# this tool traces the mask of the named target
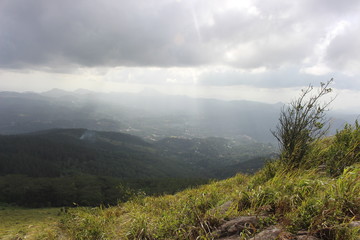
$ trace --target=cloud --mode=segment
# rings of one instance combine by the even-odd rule
[[[191,85],[195,86],[198,77],[203,70],[192,68],[179,68],[173,67],[169,68],[147,67],[149,68],[120,67],[115,68],[110,68],[105,74],[105,80],[109,82],[125,83],[129,83],[151,85]]]
[[[13,1],[3,1],[0,12],[0,22],[1,36],[0,49],[3,54],[0,60],[1,67],[22,67],[42,65],[49,65],[53,67],[57,65],[106,66],[124,65],[129,66],[151,66],[192,65],[206,62],[206,54],[200,53],[202,49],[192,43],[197,37],[193,25],[191,11],[185,5],[175,1],[122,1],[108,0],[104,1],[96,0],[91,2],[85,1],[78,1],[17,0]],[[179,37],[183,39],[183,44],[175,39]]]
[[[318,86],[320,82],[325,82],[333,78],[334,78],[340,82],[336,87],[342,88],[352,82],[353,79],[339,75],[334,73],[321,76],[313,75],[304,73],[295,68],[283,68],[285,69],[270,70],[257,72],[253,72],[230,70],[219,72],[207,72],[200,75],[198,83],[199,85],[210,86],[240,86],[242,85],[261,88],[262,87],[274,89],[275,88],[287,88],[308,86],[310,84]]]
[[[84,78],[111,83],[196,86],[209,87],[244,86],[273,88],[286,88],[306,86],[310,83],[317,85],[334,77],[338,89],[360,89],[360,19],[358,15],[360,8],[360,2],[356,0],[339,1],[335,0],[311,0],[297,1],[273,0],[269,1],[251,0],[224,0],[220,3],[215,0],[142,0],[135,1],[115,0],[71,1],[67,0],[1,0],[0,5],[0,70],[69,73],[73,75],[67,77],[82,75]],[[85,74],[80,74],[87,69],[93,69]]]
[[[350,76],[336,72],[331,72],[324,74],[310,74],[295,67],[290,67],[271,70],[272,69],[261,68],[255,69],[251,71],[239,70],[229,67],[220,67],[179,68],[178,67],[164,68],[141,68],[125,67],[111,68],[107,70],[104,77],[108,82],[151,85],[160,85],[169,86],[171,85],[197,87],[220,87],[243,86],[274,89],[277,88],[291,88],[295,87],[300,88],[305,87],[311,84],[315,86],[319,86],[320,82],[325,82],[334,77],[335,82],[333,86],[338,89],[345,89],[360,90],[360,84],[358,76]]]
[[[346,73],[350,75],[360,74],[360,26],[359,21],[357,21],[357,24],[353,24],[349,26],[340,34],[336,36],[329,46],[326,55],[326,61],[328,65],[332,68]],[[360,18],[356,19],[360,20]]]
[[[274,69],[287,65],[300,64],[312,53],[316,44],[339,19],[356,13],[359,6],[358,1],[345,2],[333,1],[306,1],[292,2],[275,0],[271,1],[246,1],[226,0],[220,3],[216,1],[165,0],[151,1],[145,0],[135,1],[95,0],[90,2],[84,0],[74,1],[66,0],[60,1],[50,0],[3,0],[0,7],[0,67],[7,68],[68,68],[82,66],[90,67],[105,66],[136,66],[183,67],[213,65],[226,65],[244,69],[252,69],[262,67]],[[358,53],[352,53],[339,37],[332,46],[329,56],[336,55],[337,44],[346,48],[343,55],[353,64],[351,59],[358,59]]]

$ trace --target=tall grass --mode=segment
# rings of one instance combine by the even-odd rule
[[[113,208],[92,210],[77,209],[71,217],[66,220],[66,231],[75,239],[212,239],[216,237],[214,231],[224,219],[230,218],[242,215],[266,215],[268,224],[281,224],[291,232],[295,233],[300,230],[307,230],[323,239],[343,239],[344,233],[350,239],[357,239],[358,235],[355,230],[348,229],[347,224],[356,219],[360,219],[360,165],[355,165],[346,169],[338,178],[319,177],[315,170],[288,172],[280,172],[265,183],[250,189],[247,185],[253,177],[239,175],[234,178],[189,190],[173,195],[158,197],[148,197],[137,199]],[[227,212],[223,213],[212,210],[229,200],[233,203]]]

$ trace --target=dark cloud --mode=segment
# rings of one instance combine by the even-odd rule
[[[109,65],[167,65],[196,64],[204,61],[202,54],[190,44],[177,45],[173,43],[177,35],[182,35],[185,41],[192,42],[195,35],[194,29],[191,28],[192,17],[188,8],[174,1],[113,1],[60,1],[36,0],[24,1],[16,0],[14,1],[3,1],[1,5],[0,20],[1,38],[0,49],[3,54],[0,59],[0,65],[7,67],[20,67],[30,65],[42,65],[71,64],[88,66]]]
[[[359,1],[314,1],[310,0],[302,1],[253,1],[254,6],[236,6],[244,1],[232,0],[217,1],[140,0],[136,1],[114,0],[75,1],[65,0],[1,0],[0,5],[0,68],[38,68],[63,69],[81,66],[157,66],[161,67],[180,66],[229,65],[237,68],[250,69],[261,67],[272,69],[295,65],[301,65],[308,56],[312,54],[317,44],[334,24],[350,14],[355,14],[359,7]],[[353,51],[344,44],[340,36],[331,46],[328,54],[329,58],[340,57],[346,58],[346,62],[359,58],[360,53]],[[354,38],[358,40],[358,33],[353,31]],[[334,67],[337,62],[332,62]]]

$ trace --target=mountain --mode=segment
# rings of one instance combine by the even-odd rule
[[[85,128],[93,130],[104,131],[124,132],[141,137],[148,140],[159,140],[170,136],[194,138],[219,137],[240,140],[249,139],[265,143],[276,142],[269,130],[275,128],[282,104],[269,104],[247,101],[223,101],[212,99],[200,99],[183,96],[173,96],[147,90],[141,93],[96,93],[81,89],[71,92],[58,89],[54,89],[40,94],[28,93],[0,92],[0,134],[17,134],[55,128]],[[334,130],[346,122],[352,122],[357,116],[333,113]]]
[[[139,137],[123,133],[98,131],[83,129],[51,129],[32,133],[12,135],[0,135],[0,202],[13,203],[23,206],[33,207],[56,206],[70,206],[75,202],[81,205],[116,204],[118,200],[124,201],[131,197],[134,191],[143,191],[149,194],[173,193],[184,188],[207,182],[211,178],[225,178],[233,175],[238,171],[247,172],[256,170],[262,166],[264,157],[270,156],[274,150],[271,146],[254,142],[237,142],[233,140],[216,138],[200,139],[187,139],[169,138],[154,142],[145,141]],[[227,171],[231,169],[237,171]]]
[[[267,142],[272,141],[272,137],[268,130],[274,126],[278,115],[279,106],[245,101],[237,101],[229,102],[210,99],[195,99],[183,96],[174,96],[151,93],[138,94],[100,93],[91,93],[83,91],[69,92],[57,89],[39,94],[32,93],[31,98],[28,93],[13,93],[10,97],[8,93],[0,92],[0,110],[3,117],[0,121],[0,133],[5,134],[21,133],[54,128],[76,128],[83,127],[95,130],[128,132],[149,139],[157,140],[170,136],[189,137],[209,137],[213,136],[240,139],[249,137],[258,141]]]
[[[189,163],[192,167],[196,167],[200,171],[206,169],[218,178],[231,176],[236,174],[236,172],[242,172],[256,170],[262,167],[264,163],[264,157],[269,158],[275,154],[275,148],[270,144],[264,144],[252,141],[238,141],[215,137],[203,138],[205,139],[197,138],[189,139],[172,137],[170,138],[166,138],[155,142],[155,145],[163,156],[173,157],[183,159]],[[233,169],[232,173],[228,173],[229,169]]]
[[[152,143],[147,142],[140,138],[132,135],[114,132],[103,132],[84,129],[54,129],[19,135],[0,135],[0,175],[13,174],[22,174],[33,177],[58,177],[72,175],[85,174],[116,177],[125,179],[130,178],[179,177],[217,177],[212,170],[249,160],[258,156],[268,156],[275,149],[258,143],[249,143],[243,144],[220,138],[200,139],[181,139],[171,138]]]
[[[132,110],[123,116],[121,121],[130,127],[126,130],[130,133],[137,134],[150,139],[160,139],[170,136],[186,137],[190,138],[197,137],[220,137],[241,139],[248,138],[263,142],[272,142],[273,138],[268,130],[276,125],[277,119],[280,107],[276,105],[245,101],[223,101],[212,99],[197,99],[184,96],[173,96],[162,94],[154,95],[156,94],[129,94],[125,95],[121,94],[114,94],[106,95],[104,94],[99,96],[100,100],[109,104],[116,102],[120,103],[127,110]]]
[[[85,174],[109,176],[124,178],[134,178],[167,177],[188,176],[191,172],[179,163],[175,161],[170,162],[166,159],[160,158],[150,144],[137,137],[126,134],[107,132],[100,132],[83,129],[56,129],[21,135],[0,136],[0,143],[1,165],[0,174],[22,174],[34,177],[57,177],[69,175]]]
[[[118,130],[120,123],[109,118],[105,119],[94,114],[95,105],[87,102],[81,102],[78,97],[69,94],[69,95],[58,97],[49,97],[33,93],[24,93],[2,92],[0,94],[0,110],[1,114],[0,123],[0,134],[15,134],[24,133],[54,128],[86,128],[98,130]]]

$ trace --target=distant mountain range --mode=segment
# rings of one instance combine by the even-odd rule
[[[151,91],[145,91],[141,93],[97,93],[82,89],[72,92],[54,89],[40,94],[29,92],[24,93],[8,92],[0,92],[0,134],[14,134],[30,132],[54,128],[84,128],[102,131],[124,132],[142,137],[147,140],[159,140],[163,138],[173,136],[191,138],[218,137],[247,141],[247,140],[263,142],[276,142],[269,130],[275,128],[282,104],[269,104],[246,101],[223,101],[212,99],[199,99],[182,96],[175,96],[162,94]],[[335,130],[346,122],[353,122],[355,115],[333,114],[333,125]]]

